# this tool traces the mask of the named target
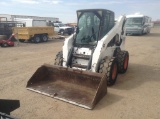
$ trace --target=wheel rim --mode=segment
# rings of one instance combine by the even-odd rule
[[[36,42],[40,42],[40,41],[39,37],[36,37]]]
[[[47,37],[45,36],[43,36],[43,41],[47,41]]]
[[[128,61],[129,57],[127,56],[126,55],[124,62],[124,69],[126,70],[128,65]]]
[[[7,44],[5,42],[4,47],[7,47]]]
[[[65,32],[61,31],[61,35],[64,35],[64,33]]]
[[[115,63],[112,70],[112,79],[113,81],[116,77],[117,73],[117,64]]]

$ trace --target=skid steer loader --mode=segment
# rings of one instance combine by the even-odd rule
[[[84,10],[78,10],[77,13],[78,20],[78,24],[76,32],[66,39],[63,46],[62,51],[58,52],[56,56],[54,65],[43,65],[36,71],[28,82],[27,89],[61,100],[89,109],[93,109],[96,104],[104,97],[107,92],[107,85],[113,85],[116,81],[118,73],[125,73],[127,70],[129,58],[129,53],[124,50],[125,40],[125,30],[123,29],[125,21],[125,16],[120,16],[116,23],[114,20],[114,14],[111,10],[97,9],[88,9]]]

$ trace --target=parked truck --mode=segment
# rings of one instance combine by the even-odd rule
[[[62,35],[66,34],[71,35],[74,31],[73,27],[67,26],[65,24],[61,23],[53,23],[54,29],[54,31]]]
[[[20,42],[29,41],[36,43],[43,42],[47,42],[49,37],[53,36],[55,34],[54,32],[54,28],[52,27],[14,27],[13,29],[13,33],[17,35],[14,37],[20,41]]]

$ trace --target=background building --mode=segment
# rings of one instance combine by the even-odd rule
[[[20,15],[16,15],[4,14],[0,14],[0,21],[14,21],[15,18],[30,19],[37,20],[46,20],[48,22],[55,22],[59,21],[59,18],[53,17],[44,17],[34,16]]]

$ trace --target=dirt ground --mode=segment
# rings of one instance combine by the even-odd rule
[[[128,50],[130,55],[129,66],[128,71],[124,74],[118,75],[117,83],[113,86],[108,88],[108,93],[96,106],[93,110],[89,110],[58,100],[27,90],[26,91],[26,86],[27,82],[32,75],[38,67],[45,63],[52,64],[54,63],[54,59],[57,52],[60,51],[64,40],[51,40],[46,43],[37,44],[27,43],[22,43],[18,46],[10,48],[0,48],[0,99],[13,99],[20,100],[20,107],[11,113],[12,116],[22,119],[121,119],[160,119],[160,66],[160,27],[154,27],[149,35],[137,36],[126,36],[126,50]]]

